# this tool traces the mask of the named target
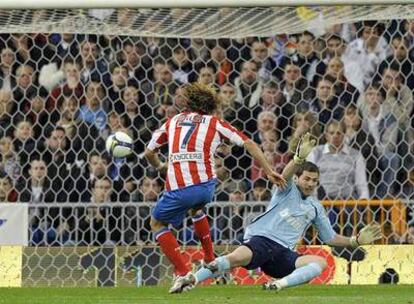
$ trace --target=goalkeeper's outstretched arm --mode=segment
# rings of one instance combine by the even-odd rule
[[[307,133],[303,136],[302,136],[298,143],[294,157],[285,167],[282,173],[283,177],[287,180],[291,179],[293,175],[301,164],[306,161],[306,159],[316,144],[316,140],[311,137],[313,136],[309,133]]]
[[[381,238],[382,237],[380,225],[376,223],[372,223],[363,228],[357,235],[351,237],[347,237],[340,235],[336,235],[334,238],[327,242],[328,245],[333,246],[341,246],[345,247],[350,246],[355,248],[361,245],[366,245],[371,243]]]

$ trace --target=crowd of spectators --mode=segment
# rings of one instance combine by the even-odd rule
[[[308,158],[321,169],[321,180],[318,198],[334,200],[361,199],[414,198],[414,98],[414,21],[402,20],[385,23],[370,21],[332,26],[320,37],[306,31],[296,35],[259,38],[209,40],[63,34],[0,34],[0,198],[2,202],[54,203],[79,202],[107,203],[114,202],[154,202],[163,190],[163,176],[150,167],[142,155],[153,131],[166,120],[185,109],[180,87],[189,82],[198,82],[213,86],[222,97],[221,117],[240,129],[261,146],[269,162],[280,172],[291,157],[301,136],[309,131],[319,144]],[[149,209],[142,209],[141,215],[129,210],[121,216],[130,229],[122,236],[118,233],[104,233],[106,227],[119,228],[119,222],[113,214],[109,217],[99,208],[78,210],[76,215],[63,213],[64,220],[53,221],[53,207],[47,223],[40,223],[41,213],[31,223],[34,244],[52,243],[58,237],[68,243],[74,242],[72,231],[76,230],[76,239],[84,243],[137,242],[134,230],[139,229],[140,241],[151,241],[146,222],[140,228],[138,218],[149,220]],[[250,200],[267,201],[271,190],[262,171],[242,149],[224,144],[217,155],[216,172],[220,183],[217,188],[216,200],[236,202]],[[104,142],[110,133],[123,130],[134,138],[134,154],[125,159],[112,159],[105,153]],[[220,239],[230,238],[229,228],[239,237],[247,215],[235,208],[236,217],[229,222],[226,215],[232,210],[222,210],[223,217],[214,228],[220,230]],[[161,152],[165,157],[168,151],[164,148]]]

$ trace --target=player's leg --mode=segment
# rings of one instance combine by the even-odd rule
[[[186,276],[191,274],[180,251],[180,247],[175,237],[165,224],[156,219],[153,216],[151,219],[151,227],[154,234],[155,238],[159,244],[162,252],[166,255],[169,260],[174,266],[174,270],[175,276],[173,281],[172,286],[169,291],[171,293],[180,293],[186,285]]]
[[[214,189],[216,181],[214,180],[205,183],[191,186],[169,192],[165,192],[155,208],[153,212],[153,219],[163,222],[169,223],[176,227],[180,225],[184,219],[187,213],[191,209],[199,209],[209,202],[210,202],[214,194]],[[170,293],[179,293],[183,291],[185,287],[189,285],[189,278],[191,274],[180,252],[177,241],[171,232],[165,227],[160,232],[162,236],[167,235],[166,240],[158,237],[158,242],[165,241],[165,247],[161,247],[175,267],[177,275],[170,290]],[[209,237],[209,226],[205,229],[205,225],[202,229],[207,230],[208,235]],[[210,254],[214,257],[211,243]]]
[[[315,255],[305,255],[297,258],[295,262],[295,270],[291,273],[281,279],[272,281],[265,284],[264,287],[266,289],[270,289],[279,290],[283,288],[290,287],[306,283],[307,282],[320,275],[327,266],[326,260],[322,257]]]
[[[151,217],[150,225],[156,240],[159,244],[162,252],[166,255],[169,260],[174,266],[174,271],[176,275],[183,276],[189,272],[189,270],[186,264],[180,251],[180,247],[178,243],[176,238],[167,226],[153,217]]]
[[[234,268],[242,266],[246,266],[251,263],[253,255],[252,251],[249,247],[242,245],[234,250],[234,251],[227,255],[216,258],[215,260],[199,270],[194,274],[194,280],[193,284],[197,284],[201,282],[210,278],[214,278],[218,276],[222,273],[230,270]]]
[[[210,226],[208,222],[208,218],[202,209],[189,209],[189,213],[192,219],[194,226],[194,230],[196,235],[200,241],[204,252],[204,263],[210,263],[215,259],[213,245],[210,232]]]
[[[173,234],[168,228],[168,224],[171,224],[177,228],[182,222],[186,215],[187,207],[181,202],[182,192],[181,190],[176,190],[174,191],[164,192],[164,193],[156,205],[152,212],[151,222],[150,223],[152,231],[156,240],[159,244],[163,252],[174,266],[174,271],[176,275],[183,276],[189,272],[189,270],[180,251],[180,247],[175,236]]]

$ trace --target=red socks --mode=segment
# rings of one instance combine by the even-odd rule
[[[214,253],[213,246],[210,233],[210,229],[207,217],[204,213],[192,218],[192,219],[194,226],[195,233],[201,242],[204,253],[204,260],[207,264],[215,259]]]
[[[175,237],[172,233],[168,228],[164,228],[155,234],[155,238],[160,245],[162,251],[167,257],[174,266],[176,274],[182,276],[186,275],[189,271],[189,270],[184,260],[180,251],[180,247]]]
[[[166,255],[169,260],[174,266],[176,274],[182,276],[186,275],[189,271],[185,261],[180,251],[180,247],[175,237],[172,233],[168,228],[164,228],[159,231],[155,233],[155,238],[158,242],[161,248],[161,251]],[[192,218],[194,226],[195,233],[201,242],[204,253],[204,260],[207,264],[215,259],[215,257],[210,233],[210,229],[207,217],[204,213]]]

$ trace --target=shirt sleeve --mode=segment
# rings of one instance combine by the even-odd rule
[[[227,139],[232,143],[236,145],[241,146],[249,139],[244,133],[240,131],[236,128],[232,126],[228,123],[222,120],[218,120],[216,128],[219,133],[222,137]]]
[[[285,188],[283,189],[275,186],[274,189],[273,194],[267,209],[270,209],[279,204],[288,200],[286,198],[291,192],[292,191],[298,191],[297,187],[291,178],[291,179],[287,180],[287,183]]]
[[[314,220],[313,221],[314,227],[318,230],[320,239],[325,243],[332,239],[336,236],[336,232],[333,229],[330,222],[325,210],[319,202],[315,207],[317,214]]]
[[[168,129],[167,125],[169,124],[169,121],[167,121],[158,129],[154,132],[150,141],[147,147],[147,149],[154,151],[162,146],[166,143],[168,142],[167,127]]]
[[[275,186],[275,194],[282,194],[287,193],[291,191],[293,191],[294,188],[297,188],[293,181],[293,178],[291,178],[287,180],[286,187],[284,188],[282,188]]]

